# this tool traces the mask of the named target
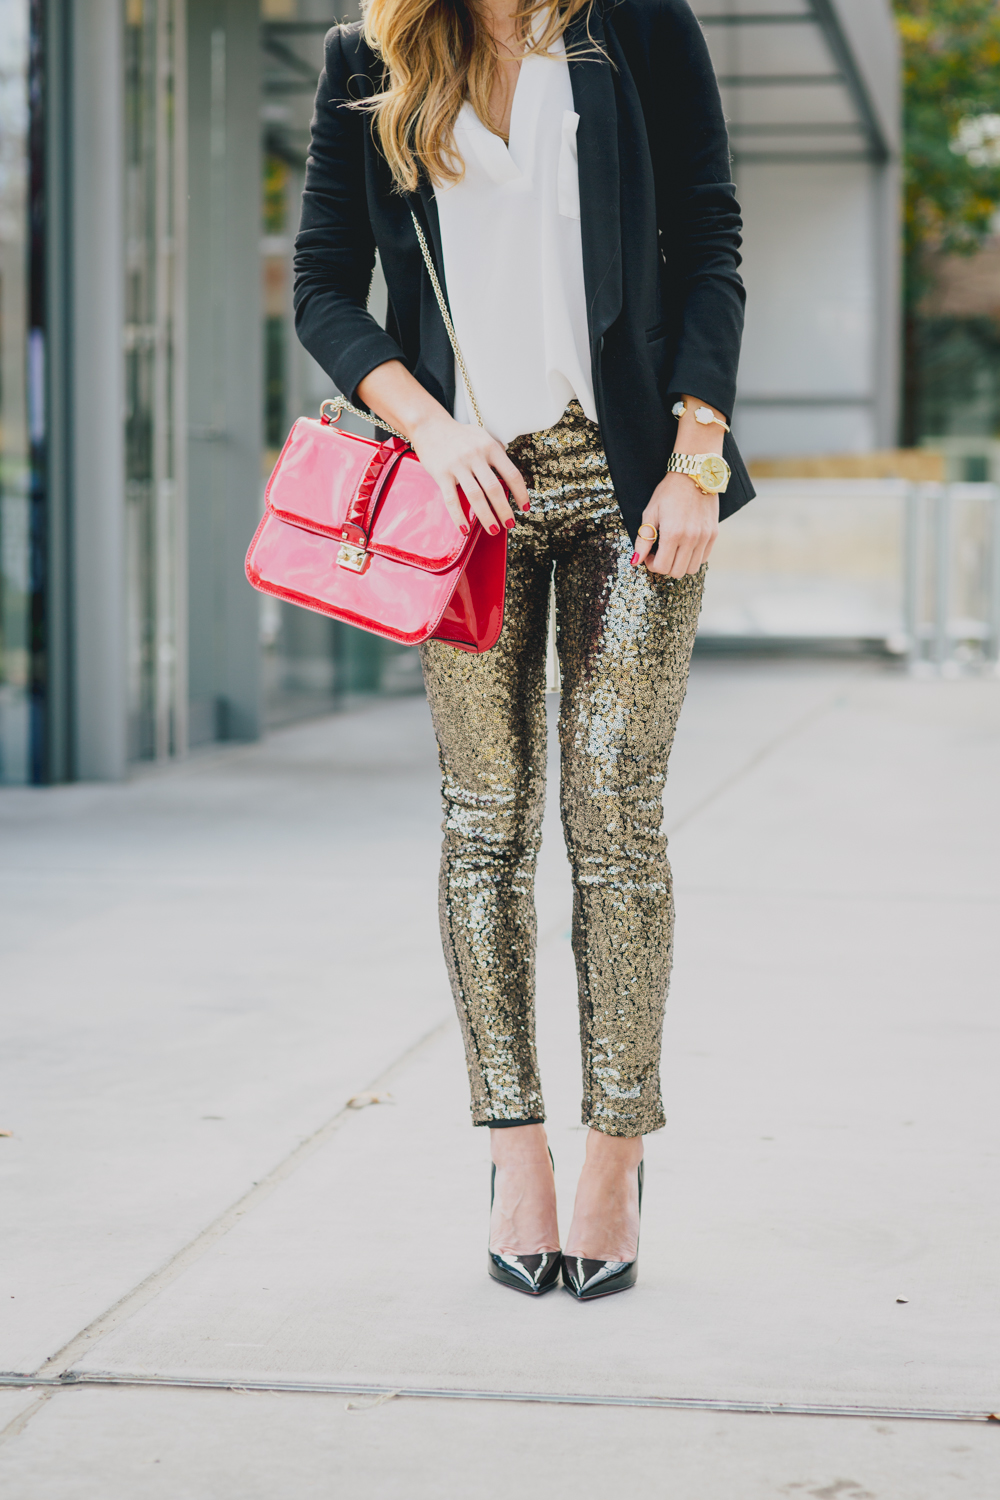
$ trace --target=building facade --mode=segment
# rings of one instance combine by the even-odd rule
[[[264,479],[292,421],[332,392],[329,381],[296,343],[291,322],[291,251],[323,34],[334,18],[329,0],[0,0],[0,783],[123,778],[134,763],[170,759],[211,740],[252,740],[268,726],[329,709],[356,693],[418,689],[416,655],[254,594],[243,577],[243,557],[261,510]],[[887,0],[698,0],[733,128],[735,174],[746,213],[749,318],[736,430],[749,456],[890,446],[895,439],[898,330],[898,59]],[[376,274],[371,308],[381,316],[386,300]]]
[[[748,312],[735,425],[747,458],[879,449],[895,446],[899,419],[901,70],[897,37],[889,0],[696,0],[719,77],[733,144],[734,173],[746,222],[744,273],[748,290]]]

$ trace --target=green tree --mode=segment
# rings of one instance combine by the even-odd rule
[[[904,443],[915,442],[918,388],[918,305],[930,286],[932,253],[973,254],[989,232],[1000,202],[1000,5],[997,0],[894,0],[904,60],[905,204],[905,334]]]

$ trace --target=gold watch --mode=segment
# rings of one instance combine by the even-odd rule
[[[726,492],[732,472],[730,466],[721,456],[714,454],[703,454],[693,455],[673,453],[667,464],[667,472],[683,473],[690,477],[705,494],[713,495]]]

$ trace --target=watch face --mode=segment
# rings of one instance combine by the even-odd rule
[[[720,457],[716,455],[707,455],[700,466],[698,477],[706,489],[715,492],[720,492],[726,488],[730,473],[728,464]]]

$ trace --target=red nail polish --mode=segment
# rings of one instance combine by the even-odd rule
[[[513,529],[515,525],[515,520],[512,516],[511,518],[507,519],[504,524],[507,529]]]
[[[459,528],[461,533],[464,535],[469,535],[470,529],[469,525],[463,522],[461,523]]]
[[[499,525],[494,523],[489,528],[489,533],[491,536],[495,536],[499,534],[500,529]]]
[[[530,502],[525,502],[521,508],[524,513],[530,512],[531,507]]]
[[[639,558],[638,552],[633,552],[630,562],[633,567],[637,565]]]

